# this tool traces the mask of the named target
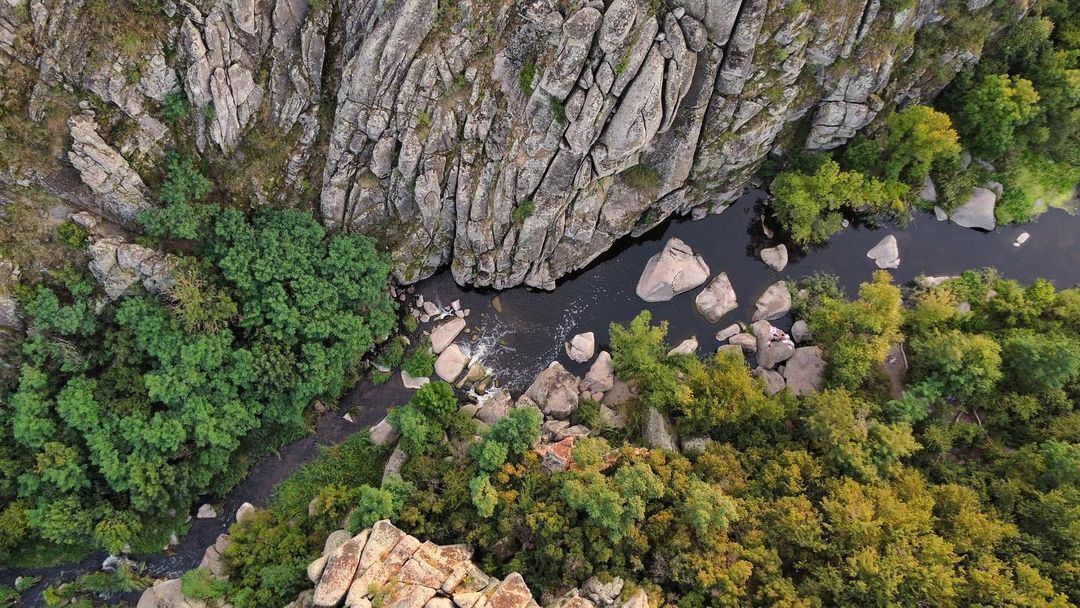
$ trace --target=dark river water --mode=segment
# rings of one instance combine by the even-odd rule
[[[1080,283],[1080,217],[1053,208],[1032,223],[986,233],[935,220],[932,214],[920,212],[904,227],[851,226],[830,239],[828,245],[805,252],[792,251],[788,266],[780,273],[771,271],[758,257],[759,249],[780,243],[765,238],[761,222],[763,204],[760,192],[746,195],[721,214],[696,221],[673,219],[640,237],[624,239],[590,267],[562,280],[554,292],[517,288],[500,292],[461,288],[446,270],[414,287],[417,293],[444,306],[456,300],[471,311],[464,339],[503,385],[517,391],[525,389],[535,374],[556,359],[581,376],[590,365],[573,363],[565,354],[562,344],[577,332],[595,331],[598,349],[607,348],[609,323],[626,323],[646,307],[652,312],[654,322],[668,321],[670,344],[696,335],[701,353],[718,347],[714,332],[736,321],[749,322],[757,298],[772,282],[825,272],[837,275],[849,295],[855,295],[859,283],[868,280],[876,268],[865,253],[889,233],[897,237],[901,265],[891,272],[900,284],[922,275],[950,275],[974,268],[995,267],[1004,276],[1027,283],[1041,276],[1064,288]],[[313,434],[260,461],[233,491],[216,501],[223,513],[215,520],[193,520],[190,534],[169,554],[146,557],[147,570],[158,576],[174,576],[197,565],[204,550],[231,522],[236,508],[244,501],[265,506],[275,485],[317,454],[319,445],[335,443],[378,422],[388,409],[409,398],[396,375],[391,382],[376,388],[366,382],[352,388],[342,401],[342,409],[321,418]],[[738,297],[739,308],[712,325],[696,312],[692,303],[699,288],[662,303],[645,303],[635,295],[636,283],[648,259],[671,237],[679,237],[704,257],[713,275],[726,271]],[[40,590],[46,583],[73,578],[76,574],[96,569],[105,555],[95,555],[80,563],[32,572],[45,577],[24,605],[40,605]],[[0,571],[0,583],[11,584],[14,576],[24,571]],[[1031,237],[1021,248],[1012,245],[1021,232],[1029,232]],[[353,423],[341,419],[344,410],[352,411]]]
[[[645,308],[651,311],[654,323],[667,320],[671,345],[696,335],[700,352],[712,351],[721,344],[714,339],[716,331],[736,321],[749,322],[756,300],[772,282],[782,279],[798,279],[821,271],[838,276],[849,297],[856,294],[859,284],[870,279],[877,266],[865,254],[889,233],[896,236],[900,255],[900,267],[890,271],[898,283],[906,283],[921,275],[951,275],[970,269],[994,267],[1004,276],[1026,283],[1040,277],[1052,280],[1059,289],[1080,283],[1080,217],[1054,208],[1027,225],[1002,227],[988,233],[936,220],[931,213],[920,212],[905,226],[850,226],[830,239],[828,245],[803,252],[791,251],[788,265],[782,272],[774,272],[759,259],[759,251],[781,241],[766,239],[761,225],[762,195],[751,192],[721,214],[696,221],[675,218],[641,237],[619,241],[613,250],[586,269],[562,281],[552,293],[522,287],[499,292],[462,290],[446,272],[424,282],[418,291],[444,305],[456,298],[473,311],[468,319],[486,363],[507,387],[522,390],[536,373],[557,359],[574,372],[583,373],[589,366],[574,363],[564,354],[563,343],[576,333],[594,331],[599,349],[607,345],[610,322],[626,323]],[[686,292],[665,303],[645,303],[635,293],[636,282],[648,260],[672,237],[678,237],[704,257],[713,275],[726,271],[738,298],[739,308],[712,325],[696,312],[693,301],[700,288]],[[1012,245],[1021,232],[1030,232],[1031,238],[1019,248]],[[497,297],[502,313],[495,312],[491,301]]]

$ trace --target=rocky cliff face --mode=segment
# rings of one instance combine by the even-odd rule
[[[523,283],[551,289],[558,277],[584,266],[624,235],[645,230],[673,214],[716,214],[742,192],[765,156],[802,147],[825,150],[844,143],[890,105],[918,102],[935,95],[961,66],[975,60],[985,35],[995,27],[995,8],[949,0],[464,0],[449,2],[434,0],[163,0],[154,34],[132,51],[120,36],[87,49],[85,14],[104,0],[30,0],[28,8],[0,3],[0,62],[18,62],[34,69],[29,117],[56,88],[92,93],[121,112],[130,127],[106,142],[82,119],[71,122],[77,143],[70,159],[94,191],[100,212],[123,221],[146,199],[134,168],[175,144],[176,134],[163,126],[158,109],[168,94],[181,88],[194,107],[192,137],[199,150],[212,159],[236,157],[250,131],[260,128],[289,143],[263,201],[314,205],[328,227],[379,234],[393,251],[398,278],[407,282],[424,278],[448,262],[458,282],[501,288]],[[950,24],[961,22],[968,36],[948,36]]]

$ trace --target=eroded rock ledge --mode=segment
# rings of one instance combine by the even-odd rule
[[[283,138],[288,154],[254,203],[314,204],[329,227],[377,234],[391,250],[398,279],[413,283],[449,263],[458,282],[501,288],[522,284],[551,289],[558,278],[591,262],[621,236],[642,232],[673,214],[717,214],[739,195],[769,152],[835,148],[871,124],[883,109],[929,100],[964,66],[976,60],[979,45],[949,36],[918,36],[925,29],[999,10],[988,3],[970,3],[959,12],[943,10],[947,0],[917,0],[909,5],[862,0],[804,3],[797,0],[610,0],[463,0],[440,12],[437,0],[201,0],[164,3],[159,40],[139,58],[126,57],[107,40],[88,56],[82,4],[68,0],[30,0],[28,13],[0,4],[0,68],[15,60],[37,72],[29,115],[39,121],[44,100],[55,87],[94,92],[105,103],[117,106],[135,126],[123,140],[98,142],[81,120],[72,159],[99,199],[99,209],[125,220],[146,198],[126,159],[155,158],[177,143],[156,115],[167,95],[182,89],[190,104],[197,149],[215,157],[243,156],[243,142],[255,131]],[[984,19],[983,30],[999,27],[1001,19]]]

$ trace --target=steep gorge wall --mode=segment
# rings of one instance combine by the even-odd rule
[[[827,149],[841,145],[891,105],[923,101],[935,95],[960,68],[976,59],[983,39],[1004,16],[1027,8],[975,0],[811,0],[395,0],[163,0],[161,26],[133,58],[112,41],[86,51],[85,0],[32,0],[23,8],[0,2],[0,66],[17,61],[37,71],[27,115],[56,87],[92,92],[122,113],[131,126],[108,142],[123,154],[87,155],[77,136],[72,158],[102,212],[130,221],[131,213],[116,212],[117,184],[133,184],[132,173],[176,143],[156,112],[168,92],[181,86],[193,106],[193,141],[207,156],[235,156],[253,128],[271,132],[289,144],[273,182],[255,202],[313,203],[327,226],[376,234],[391,246],[399,279],[414,282],[449,262],[458,282],[500,288],[521,284],[552,289],[557,278],[587,264],[623,235],[645,230],[672,214],[716,214],[741,193],[767,154],[796,148]],[[950,24],[961,22],[969,36],[948,36]]]

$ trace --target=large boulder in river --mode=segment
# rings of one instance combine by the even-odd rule
[[[716,323],[726,314],[737,308],[737,300],[735,292],[726,273],[721,271],[695,298],[695,306],[698,312],[711,323]]]
[[[570,342],[565,343],[565,349],[568,356],[573,360],[580,363],[584,363],[593,357],[595,350],[595,336],[593,332],[586,332],[575,335]]]
[[[976,187],[972,191],[968,201],[951,212],[950,218],[953,222],[963,227],[987,230],[994,230],[996,223],[994,215],[996,200],[996,194],[989,189]]]
[[[578,405],[579,387],[579,379],[567,370],[558,362],[552,362],[549,366],[538,374],[530,386],[518,401],[518,405],[533,405],[539,408],[546,416],[561,420],[566,420]]]
[[[671,300],[674,296],[702,285],[708,278],[710,271],[704,259],[678,238],[673,237],[666,244],[663,250],[648,261],[636,287],[636,293],[642,299],[648,302],[658,302]]]
[[[821,350],[816,346],[798,347],[786,363],[783,374],[788,389],[796,396],[819,390],[822,383],[822,376],[826,363],[821,355]]]
[[[430,338],[432,352],[436,354],[440,354],[447,348],[466,326],[466,322],[463,318],[453,317],[452,318],[436,327],[431,331]]]
[[[867,257],[873,260],[878,268],[883,269],[893,269],[899,266],[900,261],[897,242],[895,236],[890,234],[883,239],[867,252]]]
[[[435,372],[442,379],[448,382],[452,383],[459,377],[469,364],[470,358],[455,344],[448,347],[440,354],[435,363]]]
[[[775,247],[765,248],[760,253],[762,261],[773,270],[777,272],[781,271],[786,267],[789,258],[787,249],[785,244],[781,244]]]
[[[790,311],[792,299],[785,281],[776,281],[758,299],[755,304],[755,312],[752,321],[780,319]]]
[[[667,356],[682,355],[691,355],[695,353],[699,345],[696,337],[691,337],[681,342],[667,352]]]
[[[650,407],[647,411],[643,432],[643,438],[645,445],[651,448],[658,448],[673,451],[678,451],[677,439],[670,423],[664,415],[659,412],[656,408]]]

